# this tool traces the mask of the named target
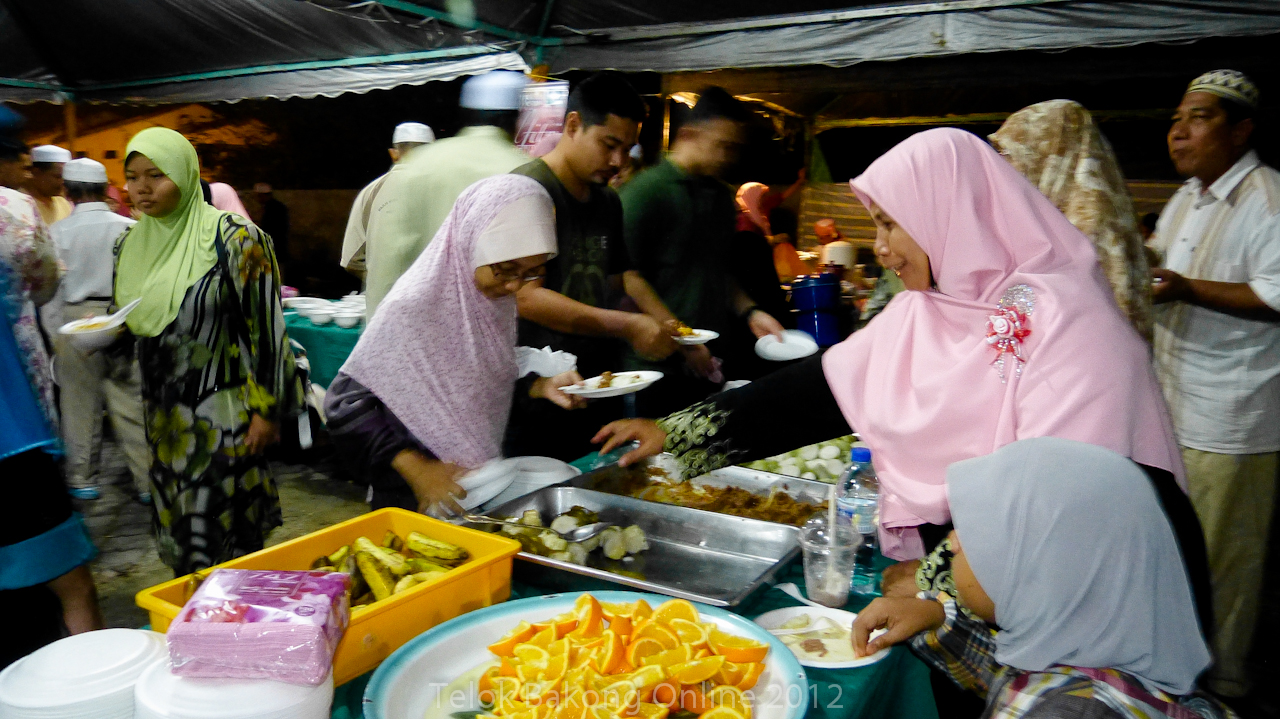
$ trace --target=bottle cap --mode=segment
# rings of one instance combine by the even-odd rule
[[[853,462],[865,463],[871,461],[872,456],[871,449],[864,447],[852,447],[850,454],[850,460]]]

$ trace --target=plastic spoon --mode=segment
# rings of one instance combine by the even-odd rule
[[[806,605],[824,609],[829,608],[824,605],[810,600],[803,596],[796,584],[787,582],[775,585],[775,589],[782,591]]]

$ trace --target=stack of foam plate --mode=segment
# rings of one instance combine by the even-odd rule
[[[11,719],[134,719],[134,685],[144,672],[154,667],[166,668],[168,656],[164,635],[153,632],[127,629],[106,629],[71,636],[42,648],[13,664],[0,673],[0,716]]]
[[[524,456],[506,460],[519,470],[510,485],[495,497],[485,503],[485,508],[494,508],[514,499],[519,498],[543,488],[567,481],[580,474],[580,470],[562,461],[550,457]]]
[[[333,696],[332,674],[319,686],[299,685],[266,680],[189,678],[172,675],[167,663],[150,668],[138,681],[135,688],[135,719],[329,719]]]

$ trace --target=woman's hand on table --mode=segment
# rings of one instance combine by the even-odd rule
[[[540,377],[531,384],[529,391],[529,397],[537,399],[545,399],[564,409],[569,410],[585,407],[587,403],[584,398],[574,395],[567,394],[559,388],[580,383],[583,379],[575,369],[552,377]]]
[[[392,461],[391,466],[401,475],[412,490],[419,504],[418,511],[423,514],[428,514],[432,508],[438,505],[448,514],[460,515],[464,512],[463,508],[457,503],[457,499],[465,498],[468,494],[455,481],[468,471],[461,466],[429,458],[417,450],[405,449],[398,453]]]
[[[940,603],[926,599],[894,597],[882,597],[874,600],[858,614],[853,624],[851,641],[856,656],[863,657],[907,640],[921,632],[937,629],[946,619],[945,611]],[[870,634],[879,629],[886,629],[885,633],[874,640],[869,640]]]
[[[887,597],[915,597],[918,590],[916,582],[916,575],[920,565],[920,560],[910,560],[912,561],[899,562],[883,569],[881,580],[882,596]]]
[[[645,458],[656,455],[662,452],[667,434],[653,420],[643,419],[627,419],[613,422],[602,428],[591,441],[595,444],[604,443],[598,452],[602,455],[607,454],[617,447],[632,441],[638,441],[640,446],[621,457],[618,464],[624,468]]]
[[[247,452],[251,455],[258,455],[264,452],[268,446],[279,440],[279,425],[269,421],[257,414],[253,414],[244,441]]]

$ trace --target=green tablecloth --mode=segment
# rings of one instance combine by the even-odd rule
[[[301,344],[306,350],[311,369],[311,382],[327,388],[355,346],[363,330],[363,323],[352,328],[343,328],[331,323],[324,325],[316,325],[306,318],[296,313],[291,314],[287,313],[285,318],[287,331],[290,338]]]

